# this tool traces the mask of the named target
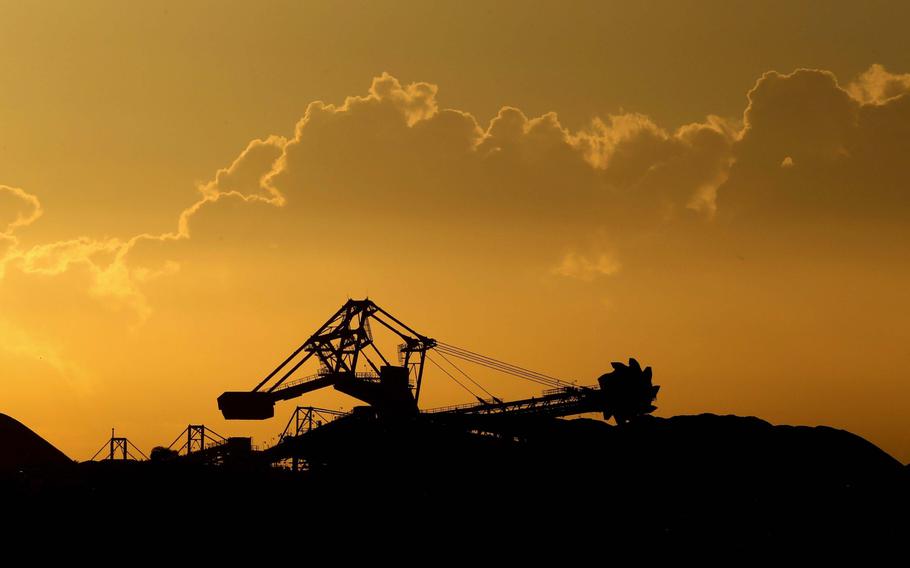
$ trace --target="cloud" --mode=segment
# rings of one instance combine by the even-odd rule
[[[560,262],[553,270],[555,274],[584,281],[590,281],[601,276],[608,276],[617,273],[621,267],[618,261],[611,255],[607,253],[598,253],[591,256],[584,255],[574,251],[568,251]]]
[[[75,266],[84,266],[91,276],[87,291],[94,297],[125,307],[137,315],[141,323],[152,311],[140,286],[159,277],[176,273],[179,269],[179,263],[167,259],[162,266],[154,268],[129,262],[129,257],[137,244],[145,242],[167,243],[190,238],[190,220],[203,206],[224,199],[235,199],[245,202],[258,202],[280,207],[285,203],[282,195],[265,183],[263,179],[274,161],[278,159],[285,140],[280,137],[270,137],[264,140],[253,140],[231,165],[218,171],[212,181],[199,187],[200,198],[177,215],[175,231],[156,234],[142,233],[126,238],[97,238],[85,236],[22,248],[14,233],[16,229],[29,226],[44,213],[37,198],[18,188],[0,186],[0,192],[16,197],[27,205],[27,213],[18,212],[0,236],[0,243],[5,239],[7,250],[0,260],[0,280],[8,266],[13,265],[24,273],[45,276],[53,276],[65,273]]]
[[[43,215],[43,210],[37,197],[18,188],[0,185],[0,227],[5,227],[0,233],[0,281],[3,278],[7,264],[14,256],[19,243],[19,238],[15,234],[16,230],[29,226]]]
[[[761,77],[748,95],[749,104],[744,113],[744,127],[733,148],[734,163],[724,184],[719,188],[718,209],[732,223],[752,232],[762,225],[788,233],[812,227],[834,231],[845,223],[865,226],[870,236],[878,231],[874,224],[897,225],[908,222],[908,190],[910,177],[900,150],[910,144],[910,99],[902,86],[907,77],[888,74],[879,66],[874,66],[845,89],[829,71],[801,69],[785,75],[771,71]]]
[[[263,188],[284,199],[282,218],[293,219],[294,226],[278,227],[225,201],[202,213],[195,221],[211,233],[224,226],[242,226],[255,241],[323,243],[328,246],[370,241],[396,247],[448,245],[458,232],[469,241],[491,243],[484,249],[493,254],[539,254],[549,266],[574,242],[598,227],[611,226],[617,233],[632,227],[650,227],[679,218],[711,218],[717,187],[724,182],[732,160],[731,149],[738,132],[734,122],[715,117],[668,132],[641,114],[615,115],[574,133],[562,125],[554,112],[530,118],[517,108],[505,107],[485,126],[467,112],[441,107],[436,86],[423,83],[404,85],[386,73],[374,80],[366,95],[348,97],[341,105],[312,102],[274,163],[267,159],[244,186]],[[230,187],[219,179],[210,188],[221,195]]]
[[[864,104],[874,104],[878,105],[885,104],[890,100],[910,92],[910,74],[893,74],[889,72],[880,64],[875,64],[848,85],[846,89],[854,99]]]
[[[7,220],[5,228],[0,234],[10,236],[18,228],[28,226],[42,216],[43,210],[37,197],[18,188],[0,185],[0,199],[3,199],[0,213],[7,216]]]
[[[388,249],[470,247],[481,258],[516,254],[564,276],[586,280],[616,272],[632,250],[639,257],[642,235],[676,230],[679,236],[710,229],[717,217],[724,226],[743,227],[837,216],[905,220],[907,176],[901,155],[910,140],[909,75],[894,75],[877,64],[843,88],[829,71],[800,69],[789,74],[766,72],[750,91],[742,120],[715,116],[669,131],[641,113],[610,115],[574,132],[563,126],[554,112],[530,118],[517,108],[505,107],[485,126],[468,112],[441,107],[437,85],[419,82],[406,85],[387,73],[375,78],[365,95],[347,97],[340,105],[310,102],[291,138],[276,136],[251,141],[233,162],[198,187],[198,198],[177,215],[174,231],[103,238],[84,236],[22,248],[14,232],[36,222],[43,212],[38,198],[20,189],[0,186],[0,193],[19,203],[0,235],[5,250],[0,270],[14,266],[25,274],[55,276],[82,265],[92,277],[86,289],[94,297],[126,307],[144,318],[152,312],[143,290],[153,279],[179,273],[184,262],[193,262],[176,244],[238,237],[238,246],[275,247],[285,243],[352,250],[366,243]],[[611,234],[611,253],[577,252],[592,230]]]

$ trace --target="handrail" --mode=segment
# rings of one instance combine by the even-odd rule
[[[326,369],[321,369],[319,372],[290,381],[284,383],[277,388],[272,392],[277,392],[305,383],[323,378],[333,373]],[[372,372],[357,372],[353,374],[356,378],[376,380],[380,377]]]

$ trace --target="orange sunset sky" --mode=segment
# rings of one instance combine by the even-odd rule
[[[116,428],[144,451],[169,442],[189,423],[203,423],[225,435],[251,435],[262,444],[279,434],[295,402],[280,403],[273,421],[224,422],[214,400],[223,390],[249,390],[350,297],[368,297],[426,335],[579,383],[591,383],[615,361],[633,356],[654,368],[659,416],[707,412],[756,415],[775,423],[831,425],[861,434],[902,461],[910,460],[910,55],[905,28],[910,15],[907,2],[572,1],[300,2],[0,2],[0,411],[16,417],[75,459],[87,459]],[[435,406],[471,401],[468,394],[429,367],[420,405]],[[502,398],[535,394],[537,386],[477,372],[484,385]],[[350,409],[357,401],[330,390],[297,399],[301,404]]]

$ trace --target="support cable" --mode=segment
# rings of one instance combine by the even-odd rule
[[[478,400],[482,402],[486,402],[480,397],[475,394],[475,393],[456,378],[427,354],[427,359],[430,361],[463,389],[474,397]]]
[[[558,382],[541,378],[536,375],[516,370],[509,366],[492,362],[456,351],[445,349],[445,353],[463,360],[494,370],[533,382],[551,388],[556,388],[568,385],[568,383]]]
[[[476,359],[481,359],[493,364],[509,368],[518,373],[535,376],[542,381],[549,382],[558,386],[571,386],[571,383],[549,375],[535,371],[481,354],[467,349],[462,348],[443,342],[437,342],[437,349],[440,345],[450,352],[458,352],[465,356],[471,356]]]
[[[479,383],[472,378],[464,371],[447,358],[443,352],[439,351],[439,355],[466,378],[482,390],[492,399],[500,403],[503,401],[497,397]]]

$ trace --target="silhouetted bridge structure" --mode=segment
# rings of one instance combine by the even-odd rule
[[[115,436],[115,429],[111,428],[111,438],[91,457],[89,461],[95,461],[100,457],[100,461],[139,461],[148,460],[148,457],[126,437],[119,437]]]

